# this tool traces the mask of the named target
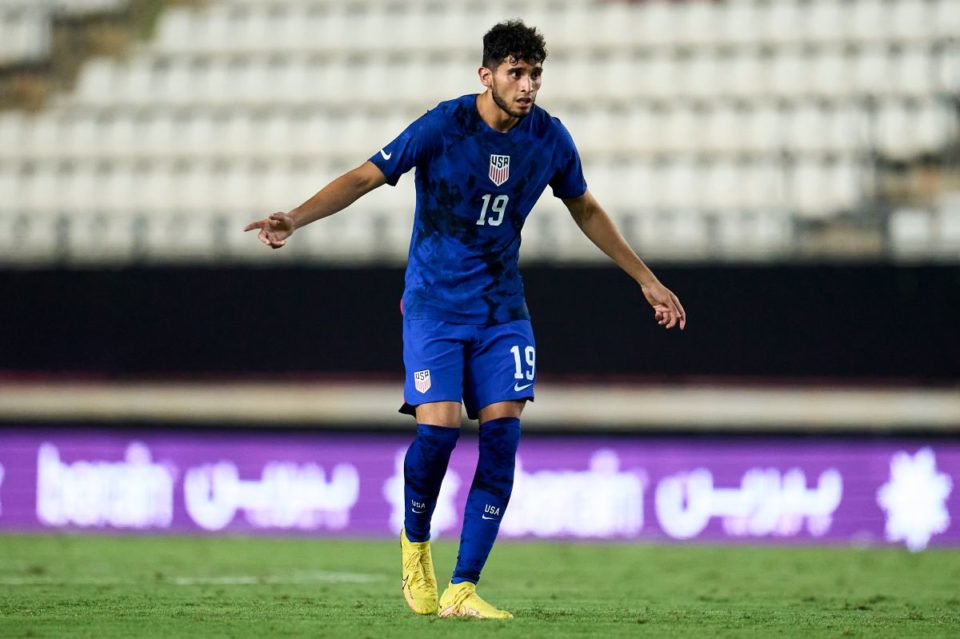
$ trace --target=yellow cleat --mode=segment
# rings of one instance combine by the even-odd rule
[[[412,542],[408,540],[404,529],[400,533],[402,560],[402,576],[401,589],[408,605],[415,613],[423,615],[431,615],[437,613],[438,603],[438,588],[433,565],[429,541],[423,542]]]
[[[470,582],[462,582],[457,584],[450,583],[440,598],[438,613],[440,617],[475,617],[485,619],[510,619],[514,616],[509,612],[497,609],[482,599],[476,592],[476,585]]]

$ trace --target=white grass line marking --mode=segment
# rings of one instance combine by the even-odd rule
[[[242,575],[220,576],[187,576],[167,577],[157,580],[147,577],[140,579],[105,577],[81,577],[71,578],[44,576],[0,577],[0,586],[58,585],[117,585],[154,584],[170,584],[183,586],[204,585],[292,585],[316,583],[371,583],[386,580],[385,576],[381,574],[325,571],[306,572],[287,575],[270,575],[262,576]]]

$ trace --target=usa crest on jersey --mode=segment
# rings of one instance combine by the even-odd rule
[[[425,393],[430,389],[431,385],[430,371],[428,370],[423,370],[414,372],[415,387],[418,392]]]
[[[510,155],[497,155],[491,154],[490,158],[489,173],[489,177],[494,184],[499,187],[508,180],[509,176]]]

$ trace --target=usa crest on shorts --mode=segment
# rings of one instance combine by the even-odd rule
[[[510,155],[497,155],[491,154],[490,159],[489,172],[489,176],[495,185],[499,187],[508,180],[509,176]]]
[[[414,372],[415,387],[418,392],[425,393],[431,388],[431,384],[430,372],[428,368],[427,370],[418,371]]]

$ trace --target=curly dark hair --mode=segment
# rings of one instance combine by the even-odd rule
[[[537,31],[535,27],[527,27],[522,20],[510,20],[498,24],[491,28],[483,37],[483,55],[482,66],[494,70],[507,58],[513,58],[519,60],[524,60],[532,64],[543,63],[547,57],[547,52],[543,35]]]

